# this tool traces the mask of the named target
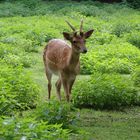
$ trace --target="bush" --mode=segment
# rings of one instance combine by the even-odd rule
[[[30,56],[23,54],[13,55],[15,54],[10,54],[4,57],[4,61],[9,65],[13,66],[13,67],[17,66],[21,66],[22,64],[23,67],[27,67],[26,68],[31,66],[32,62],[32,60]]]
[[[125,74],[129,74],[134,70],[135,66],[135,64],[131,62],[129,62],[129,60],[124,58],[124,59],[115,58],[112,58],[105,60],[102,62],[97,62],[95,67],[95,71],[99,71],[103,73],[116,73]]]
[[[27,0],[26,0],[21,1],[25,4],[25,6],[31,9],[34,9],[41,4],[41,0],[29,0],[31,1]]]
[[[86,55],[82,55],[81,60],[81,74],[90,74],[96,71],[103,73],[115,73],[128,74],[132,72],[136,67],[136,66],[140,65],[140,52],[137,48],[130,44],[128,43],[124,43],[116,42],[112,44],[105,44],[101,46],[94,47],[93,49],[90,49]]]
[[[31,139],[38,140],[36,139],[47,140],[63,140],[68,139],[69,134],[69,130],[63,129],[62,130],[61,124],[57,125],[59,124],[52,125],[48,125],[47,122],[40,121],[40,122],[35,121],[33,118],[24,118],[21,120],[20,120],[16,118],[6,118],[4,119],[0,118],[0,130],[1,130],[0,134],[0,138],[3,140],[10,140],[21,139],[19,140],[27,139]]]
[[[20,49],[16,49],[14,45],[10,44],[8,44],[0,43],[0,58],[2,59],[6,56],[10,54],[14,54],[17,55],[19,53]]]
[[[37,86],[30,78],[29,74],[28,74],[24,72],[23,71],[22,67],[15,67],[17,68],[10,67],[6,65],[1,65],[0,68],[0,106],[0,115],[11,115],[13,114],[15,110],[24,110],[28,108],[32,108],[35,107],[37,99],[38,99],[39,88]]]
[[[133,32],[131,33],[126,35],[126,40],[133,45],[139,48],[140,48],[140,32]]]
[[[131,32],[132,28],[132,26],[130,24],[126,23],[117,23],[116,26],[115,24],[112,32],[118,37],[122,37],[120,36],[124,34],[124,33],[128,33]]]
[[[21,50],[27,52],[38,52],[38,48],[40,44],[41,46],[40,42],[41,43],[39,39],[40,39],[39,34],[38,36],[32,33],[33,34],[29,33],[26,33],[24,38],[18,36],[22,36],[20,34],[13,36],[8,37],[4,37],[2,40],[3,43],[7,44],[7,46],[13,45],[11,46],[14,46],[17,50],[18,48],[20,52]]]
[[[92,75],[92,78],[88,80],[80,81],[74,86],[73,93],[73,101],[74,105],[81,108],[82,107],[90,107],[102,109],[120,109],[121,107],[135,105],[140,104],[140,99],[137,93],[137,90],[131,85],[133,85],[131,81],[128,77],[122,77],[121,75],[113,74],[104,74],[94,73],[96,74]]]
[[[29,67],[34,63],[32,57],[27,53],[23,50],[23,48],[18,49],[18,47],[17,49],[14,45],[8,44],[0,43],[0,55],[1,61],[2,59],[5,63],[14,67],[17,66],[22,65],[22,66],[27,68],[28,67]]]
[[[94,37],[92,41],[92,43],[100,45],[109,44],[110,44],[113,39],[115,39],[115,35],[110,35],[112,34],[106,33],[96,32],[94,35]]]
[[[140,66],[136,68],[132,75],[132,80],[134,81],[134,85],[140,87]]]
[[[80,13],[86,16],[93,16],[94,17],[99,16],[104,13],[104,11],[95,6],[91,5],[87,5],[89,6],[84,6],[81,8],[80,6],[79,9],[77,7],[77,12],[79,10]]]
[[[71,108],[72,109],[70,105],[68,104],[63,104],[59,102],[55,101],[51,102],[46,103],[48,102],[46,102],[42,104],[37,106],[36,113],[35,113],[37,117],[36,116],[37,120],[41,120],[49,122],[47,123],[49,124],[62,124],[63,127],[67,127],[69,124],[73,124],[75,120],[75,118],[71,112]]]
[[[22,49],[26,52],[30,53],[31,52],[38,52],[39,44],[38,44],[36,39],[35,38],[33,42],[33,38],[31,41],[31,37],[30,35],[30,39],[19,39],[16,45],[16,46],[20,46],[21,48]]]
[[[134,8],[140,8],[140,1],[138,0],[125,0],[128,2],[129,6],[133,7]]]

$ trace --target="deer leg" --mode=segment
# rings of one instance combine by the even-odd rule
[[[64,89],[66,95],[66,99],[69,103],[70,99],[69,88],[69,85],[68,80],[62,78],[62,81]]]
[[[48,100],[50,100],[51,94],[51,88],[52,86],[50,82],[48,84]]]
[[[68,84],[69,96],[69,100],[71,100],[71,92],[73,84],[74,84],[75,78],[71,80],[70,80]]]
[[[71,94],[72,87],[75,81],[75,78],[70,81],[69,93]]]
[[[61,102],[61,96],[60,92],[61,88],[61,79],[59,78],[56,83],[55,85],[56,87],[56,91],[59,99]]]
[[[48,80],[48,100],[50,100],[51,94],[51,90],[52,84],[51,83],[52,73],[46,70],[46,76]]]

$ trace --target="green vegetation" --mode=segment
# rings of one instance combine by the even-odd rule
[[[134,71],[134,70],[140,63],[140,51],[135,47],[129,44],[130,43],[118,42],[115,41],[111,43],[113,44],[106,44],[98,46],[90,50],[90,52],[86,55],[81,58],[81,73],[84,74],[90,74],[95,72],[95,71],[103,73],[116,73],[125,74],[129,74]]]
[[[13,115],[15,112],[15,110],[24,110],[28,108],[32,108],[36,106],[39,90],[38,86],[31,80],[29,74],[28,74],[24,72],[23,71],[22,67],[19,67],[13,68],[6,65],[1,65],[0,68],[0,98],[0,115]]]
[[[138,0],[126,0],[130,7],[136,8],[140,8],[140,1]]]
[[[133,9],[130,7],[138,8],[139,0],[127,0],[127,2],[110,4],[91,1],[84,1],[80,2],[72,1],[46,1],[36,0],[27,1],[12,0],[8,1],[1,1],[0,6],[0,89],[0,139],[4,140],[27,139],[34,139],[49,140],[64,139],[87,140],[91,139],[104,140],[126,139],[139,140],[140,131],[139,127],[140,123],[140,107],[136,107],[140,105],[140,17],[140,13],[138,9]],[[47,85],[42,58],[43,48],[50,39],[55,38],[63,38],[62,33],[64,31],[71,32],[64,20],[70,21],[78,29],[81,18],[84,18],[84,31],[93,28],[95,31],[91,38],[87,40],[88,53],[85,55],[81,55],[81,76],[79,76],[74,86],[72,95],[73,99],[71,104],[67,104],[64,100],[60,103],[56,101],[56,94],[53,88],[53,93],[52,101],[46,103],[47,93]],[[112,111],[105,111],[102,109],[107,109]],[[54,76],[53,85],[56,79]],[[85,107],[91,109],[82,109]],[[103,111],[97,110],[93,109],[100,109]]]
[[[120,109],[120,107],[135,105],[139,105],[140,103],[140,97],[138,94],[136,89],[134,88],[132,83],[131,80],[126,77],[123,77],[117,74],[103,74],[95,73],[91,78],[85,81],[85,80],[81,82],[79,81],[76,85],[73,90],[73,98],[74,104],[78,107],[92,107],[100,109]]]
[[[72,138],[75,140],[89,140],[93,139],[100,140],[123,140],[125,139],[130,140],[139,140],[140,128],[139,129],[140,120],[140,116],[139,118],[140,112],[140,108],[138,108],[134,107],[136,108],[126,109],[122,112],[116,111],[94,111],[91,109],[84,109],[80,110],[80,120],[77,126],[79,129],[81,135],[77,135],[75,134]]]
[[[134,82],[134,85],[138,87],[140,87],[140,67],[137,67],[133,73],[132,77]]]
[[[64,140],[68,138],[69,131],[65,129],[66,130],[62,129],[60,124],[50,125],[46,122],[41,121],[39,122],[33,119],[28,117],[28,119],[24,118],[22,120],[15,118],[10,118],[0,119],[0,129],[1,127],[0,138],[3,140],[7,140],[24,139],[34,139],[38,140],[39,139],[48,140],[52,139],[51,140],[61,139]]]
[[[45,102],[45,104],[43,101],[43,104],[39,105],[38,106],[36,109],[35,113],[37,117],[37,120],[41,120],[49,122],[47,123],[50,124],[62,124],[63,127],[67,127],[70,124],[74,123],[74,122],[76,119],[75,115],[74,117],[72,113],[71,114],[72,106],[69,106],[71,105],[64,103],[66,104],[62,104],[59,102],[56,101],[52,102],[48,102],[50,103]]]

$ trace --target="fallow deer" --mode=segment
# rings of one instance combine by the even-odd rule
[[[51,93],[51,89],[52,85],[51,82],[52,74],[55,74],[59,76],[59,77],[55,85],[56,86],[56,90],[59,100],[61,100],[61,93],[60,95],[61,84],[63,84],[65,95],[66,93],[66,98],[69,103],[70,99],[70,96],[72,87],[76,78],[76,75],[79,73],[80,69],[80,60],[79,62],[80,53],[86,53],[87,51],[87,49],[85,45],[86,41],[86,39],[90,37],[94,30],[90,30],[87,32],[83,32],[83,20],[81,20],[80,30],[79,32],[67,21],[66,21],[73,31],[72,33],[63,32],[63,37],[64,35],[65,40],[59,39],[54,39],[50,40],[44,49],[43,59],[44,61],[45,66],[45,70],[48,81],[48,99],[50,99]],[[66,40],[70,41],[71,45],[67,44]]]

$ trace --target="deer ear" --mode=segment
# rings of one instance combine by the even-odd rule
[[[71,35],[69,33],[65,32],[63,32],[63,35],[65,39],[70,40],[71,40]]]
[[[94,29],[90,30],[85,33],[84,32],[85,39],[89,38],[92,34],[94,30],[92,30]]]

